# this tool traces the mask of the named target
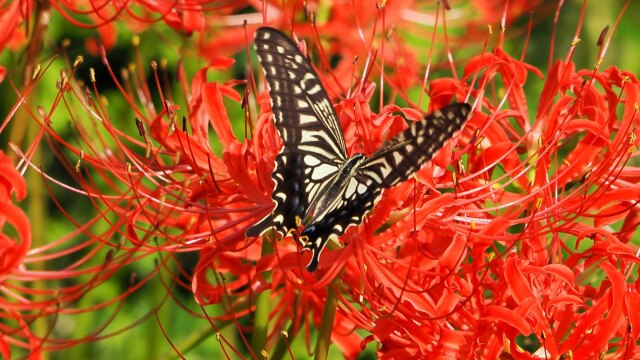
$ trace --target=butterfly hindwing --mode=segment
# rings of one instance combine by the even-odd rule
[[[297,228],[296,218],[300,219],[304,219],[306,210],[309,204],[305,191],[304,159],[304,155],[293,152],[282,152],[275,158],[275,167],[271,177],[277,184],[272,194],[272,199],[276,204],[275,209],[267,216],[246,231],[246,236],[258,236],[266,230],[273,227],[282,232],[285,233],[292,229]]]
[[[343,234],[350,226],[358,225],[362,222],[363,218],[373,207],[381,194],[382,188],[380,184],[374,183],[370,177],[357,174],[349,179],[344,189],[337,198],[335,202],[335,206],[322,217],[314,221],[312,220],[305,228],[301,235],[308,240],[304,247],[312,252],[312,258],[306,269],[311,272],[316,270],[319,261],[319,257],[327,242],[332,238],[337,238]]]

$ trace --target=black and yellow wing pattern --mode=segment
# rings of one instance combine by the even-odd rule
[[[460,129],[467,119],[471,110],[468,104],[458,103],[447,106],[426,116],[422,121],[413,121],[407,129],[390,140],[369,158],[360,153],[348,158],[341,127],[334,109],[315,71],[290,38],[279,31],[268,27],[261,27],[255,33],[255,47],[268,84],[275,126],[284,144],[276,158],[272,178],[276,184],[271,197],[276,206],[271,213],[247,230],[246,236],[259,236],[271,227],[284,234],[304,225],[300,238],[304,248],[312,251],[312,259],[306,269],[313,272],[318,266],[320,254],[329,239],[341,236],[350,226],[360,224],[365,214],[373,208],[383,189],[393,186],[407,179],[432,158],[437,150]]]

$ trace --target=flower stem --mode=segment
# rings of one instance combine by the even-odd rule
[[[323,313],[321,326],[315,351],[315,360],[326,360],[328,356],[329,347],[331,343],[331,336],[337,308],[338,298],[337,289],[339,289],[341,284],[341,278],[339,274],[332,282],[328,289],[327,296]]]
[[[47,218],[47,193],[43,185],[43,178],[34,171],[27,173],[25,177],[29,194],[26,208],[31,224],[32,248],[38,248],[46,243],[46,238]],[[45,39],[49,25],[51,6],[49,1],[36,2],[35,23],[31,30],[31,37],[25,52],[27,56],[24,65],[24,85],[30,82],[37,64]],[[36,122],[31,119],[25,108],[21,107],[13,121],[10,133],[11,142],[18,144],[27,148],[34,143],[40,129]],[[45,318],[38,318],[31,327],[32,332],[41,336],[50,332],[51,323]],[[41,291],[45,293],[49,286],[46,280],[38,280],[32,282],[30,286],[37,292]],[[41,164],[44,160],[40,151],[36,148],[32,154],[31,161],[36,164]],[[47,265],[43,262],[35,262],[30,270],[45,270]],[[33,302],[52,300],[42,296],[34,296]],[[49,353],[43,351],[40,358],[45,360],[51,357]],[[29,103],[36,94],[32,93],[24,103]]]
[[[251,346],[255,354],[259,354],[264,350],[266,350],[266,346],[268,334],[268,330],[270,310],[271,291],[270,289],[264,291],[257,295],[256,302],[256,306],[253,331],[252,336]],[[264,256],[272,253],[273,251],[271,243],[264,237],[262,247],[262,255]],[[262,274],[266,282],[271,282],[271,272],[269,271]]]

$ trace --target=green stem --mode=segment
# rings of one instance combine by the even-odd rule
[[[331,337],[338,301],[338,296],[337,289],[339,289],[341,284],[341,278],[339,274],[333,281],[331,285],[328,289],[327,296],[323,313],[321,326],[315,351],[315,360],[326,360],[328,356],[329,347],[331,343]]]
[[[41,175],[33,171],[26,173],[25,178],[27,182],[28,193],[26,209],[31,224],[32,248],[38,248],[52,239],[46,238],[47,218],[47,212],[46,205],[48,201],[48,195],[44,187]],[[23,81],[25,85],[30,81],[38,60],[42,56],[41,52],[46,36],[49,23],[51,8],[49,1],[40,1],[35,4],[34,26],[30,30],[30,40],[25,50],[26,58],[23,69],[24,73]],[[40,129],[36,122],[32,120],[24,107],[20,107],[13,121],[10,135],[11,141],[25,149],[34,141]],[[49,334],[51,329],[50,319],[44,318],[39,318],[31,325],[31,330],[38,335]],[[34,290],[46,293],[53,285],[45,280],[39,280],[29,283]],[[36,148],[30,160],[37,165],[41,165],[44,160],[40,151]],[[37,262],[32,265],[31,271],[46,270],[45,262]],[[33,301],[46,301],[51,299],[47,297],[35,295]],[[29,103],[38,96],[34,91],[25,102]],[[42,352],[41,359],[50,359],[50,353]]]
[[[199,346],[205,341],[210,340],[212,336],[217,336],[216,331],[211,326],[207,324],[203,328],[190,332],[189,336],[184,339],[179,343],[175,345],[183,355],[189,354],[194,349]],[[231,327],[235,323],[231,320],[224,320],[222,321],[216,321],[217,329],[223,337],[224,336],[229,340],[228,335],[223,335],[227,329],[236,331],[236,329]],[[230,310],[231,313],[242,311],[248,307],[250,302],[243,300],[234,305]],[[157,358],[161,360],[168,360],[179,359],[179,357],[172,349],[162,356]],[[233,340],[229,342],[233,344]]]
[[[209,340],[214,332],[214,331],[209,324],[199,329],[191,331],[188,337],[177,345],[177,347],[182,354],[188,354],[194,349],[198,346],[204,341]],[[160,357],[157,357],[157,359],[162,360],[172,360],[179,359],[179,357],[173,350]]]
[[[251,347],[257,357],[263,350],[266,351],[270,311],[271,289],[264,291],[257,295],[256,302],[256,308],[254,316],[254,324],[251,345]],[[262,251],[262,255],[264,256],[272,253],[273,251],[271,244],[266,238],[263,238]],[[271,282],[271,272],[266,272],[262,275],[267,282]]]
[[[287,330],[287,336],[291,336],[290,338],[286,338],[282,333],[270,357],[273,360],[278,360],[283,359],[291,343],[294,341],[298,333],[294,332],[295,328],[294,324],[298,324],[298,320],[296,314],[298,313],[294,311],[293,314],[294,316]],[[299,293],[294,304],[296,308],[300,306],[301,298]],[[307,317],[303,316],[299,325],[301,329],[306,318]]]

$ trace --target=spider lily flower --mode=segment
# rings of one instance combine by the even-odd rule
[[[473,114],[461,132],[412,178],[386,191],[361,226],[351,228],[323,254],[317,273],[306,272],[309,255],[301,252],[292,236],[244,237],[246,229],[272,208],[271,198],[273,161],[283,145],[271,119],[270,94],[250,80],[208,81],[210,71],[230,71],[233,61],[218,54],[190,80],[179,66],[177,80],[184,92],[184,102],[161,89],[151,91],[143,74],[126,71],[121,81],[106,67],[134,114],[123,126],[101,98],[100,83],[83,88],[71,77],[60,81],[59,99],[45,114],[68,112],[78,142],[50,126],[50,117],[33,116],[53,143],[62,162],[74,177],[73,185],[44,172],[45,183],[85,196],[99,214],[83,223],[77,221],[79,239],[55,241],[72,249],[58,252],[53,246],[32,249],[33,262],[89,252],[70,267],[30,276],[64,281],[89,276],[84,285],[61,288],[59,301],[55,291],[48,291],[47,314],[104,311],[108,305],[122,301],[155,278],[168,279],[191,294],[206,313],[194,315],[208,319],[216,330],[221,322],[235,325],[251,356],[289,345],[282,332],[305,339],[310,352],[310,330],[329,327],[328,338],[350,358],[357,356],[360,345],[374,344],[381,358],[419,357],[556,358],[569,354],[586,359],[604,353],[635,354],[639,324],[634,273],[638,260],[632,238],[637,225],[638,179],[636,167],[639,82],[634,75],[616,68],[579,69],[569,56],[543,71],[504,51],[499,42],[495,50],[469,58],[461,75],[426,80],[431,111],[457,100],[473,103]],[[376,56],[366,47],[360,63],[342,61],[333,75],[325,61],[318,72],[335,102],[348,153],[374,153],[384,142],[422,116],[419,106],[403,107],[384,102],[377,110],[372,104],[382,89],[409,100],[404,91],[421,82],[421,76],[386,75],[390,59],[412,56],[409,48],[390,46]],[[148,274],[113,298],[79,309],[72,305],[106,281],[139,264],[147,265]],[[309,52],[330,58],[346,48],[337,37],[327,37],[328,46],[309,41]],[[544,86],[531,103],[525,89],[535,76],[544,79]],[[246,139],[232,125],[233,111],[245,115]],[[182,253],[198,254],[193,268],[183,268],[179,260]],[[106,220],[110,230],[94,232],[90,224]],[[42,349],[57,349],[71,344],[48,340]],[[403,61],[401,65],[417,74],[417,61]],[[158,85],[165,69],[162,64],[153,70]],[[210,143],[212,136],[221,144],[218,152]],[[225,349],[236,351],[220,334]],[[378,74],[385,87],[371,82]],[[28,323],[19,312],[15,323]],[[260,340],[242,338],[247,331]],[[167,285],[166,296],[173,296],[175,290]],[[62,99],[74,99],[65,110]],[[268,324],[255,324],[264,315]],[[209,315],[214,305],[223,310]],[[76,342],[97,339],[94,334]]]
[[[113,330],[104,331],[131,295],[152,283],[164,290],[165,297],[153,300],[159,305],[173,294],[173,282],[189,290],[193,286],[196,298],[204,304],[221,302],[198,281],[200,274],[210,275],[212,257],[230,265],[247,254],[241,250],[243,237],[233,231],[239,202],[238,183],[230,181],[225,160],[212,154],[208,135],[209,111],[218,111],[211,117],[223,115],[222,94],[239,102],[241,98],[232,88],[239,83],[215,84],[206,82],[206,68],[198,73],[192,83],[191,121],[176,118],[176,106],[168,98],[158,113],[150,99],[140,106],[133,94],[126,91],[136,88],[142,96],[150,93],[137,73],[124,74],[124,85],[114,78],[126,99],[141,117],[132,120],[126,132],[118,129],[109,115],[107,102],[101,99],[97,85],[90,89],[76,80],[76,72],[83,59],[77,58],[70,70],[62,71],[56,83],[58,91],[51,107],[34,109],[28,93],[52,80],[45,69],[19,95],[17,107],[24,109],[24,118],[39,125],[39,138],[24,151],[13,145],[12,149],[43,181],[53,203],[76,229],[61,237],[30,247],[29,238],[23,234],[29,223],[16,222],[24,243],[5,241],[3,285],[7,299],[5,303],[16,323],[3,327],[3,352],[8,353],[12,347],[27,348],[34,357],[41,351],[54,351],[118,334],[136,323]],[[51,139],[51,148],[73,180],[61,179],[30,160],[43,137]],[[113,315],[86,333],[72,326],[75,337],[64,332],[64,324],[72,324],[96,313]],[[61,189],[75,195],[77,202],[96,209],[93,217],[69,212],[59,196]],[[196,264],[189,271],[187,282],[180,278],[188,273],[175,262],[176,253],[200,252],[204,266]],[[98,295],[107,282],[123,277],[130,278],[130,283],[114,294],[86,304],[83,300]],[[72,136],[57,127],[54,118],[64,112],[73,126]],[[233,62],[223,58],[210,66],[227,69]],[[246,282],[245,278],[224,284],[232,291]],[[11,185],[14,179],[3,171],[2,184]],[[2,215],[11,223],[21,219],[16,211],[14,216]],[[230,140],[225,146],[241,145],[220,133],[220,138]],[[95,77],[92,70],[89,78],[95,86]],[[150,307],[142,319],[154,313]],[[243,153],[239,146],[232,156]],[[12,211],[12,207],[8,205],[1,210]]]
[[[13,298],[10,281],[13,275],[20,272],[31,244],[31,231],[29,220],[23,211],[15,205],[11,195],[15,195],[17,200],[22,200],[26,196],[27,190],[25,181],[15,169],[12,164],[11,159],[0,151],[0,228],[4,229],[0,236],[0,284],[2,284],[2,315],[6,322],[3,322],[3,334],[0,338],[0,352],[4,358],[11,359],[11,344],[23,340],[26,347],[32,346],[37,353],[38,344],[35,337],[25,325],[29,318],[20,312],[20,307],[25,305],[17,302],[18,298]],[[15,229],[17,239],[3,232],[9,228],[4,225],[9,225]],[[14,336],[8,335],[14,332]]]
[[[514,58],[498,47],[495,51],[469,59],[462,79],[444,78],[430,82],[430,96],[434,108],[469,95],[477,101],[474,115],[460,135],[450,144],[415,179],[388,190],[363,225],[349,230],[341,239],[345,247],[340,251],[327,252],[321,269],[326,272],[323,282],[340,273],[341,294],[340,327],[368,330],[380,345],[380,355],[389,357],[426,355],[467,356],[480,353],[490,358],[507,353],[525,357],[527,353],[518,345],[525,336],[535,339],[531,356],[560,356],[571,352],[586,357],[611,350],[621,352],[634,347],[635,337],[626,331],[636,315],[628,310],[635,306],[635,291],[627,287],[624,273],[638,261],[633,248],[626,245],[635,226],[634,204],[637,200],[637,188],[619,177],[634,172],[626,164],[635,152],[638,96],[638,80],[631,74],[612,67],[603,71],[577,70],[571,59],[557,62],[546,74],[526,63]],[[387,106],[378,115],[368,107],[374,91],[368,86],[336,105],[349,151],[371,153],[389,136],[399,131],[403,120],[396,113],[415,118],[413,110]],[[308,281],[294,252],[281,254],[286,245],[274,244],[276,254],[262,257],[258,264],[280,260],[271,270],[274,274],[289,269]],[[258,165],[267,169],[280,144],[261,116],[252,142],[272,145],[268,156],[256,156]],[[537,104],[529,105],[523,89],[531,75],[547,79]],[[584,284],[594,271],[607,278],[596,286]],[[622,220],[625,232],[613,232],[601,227]],[[579,329],[606,328],[605,332],[577,331],[571,325],[580,324]],[[487,93],[487,89],[504,88],[503,97]],[[270,179],[261,179],[261,187],[269,192]],[[537,106],[537,115],[530,119],[529,107]],[[603,316],[605,307],[615,317]],[[272,281],[273,297],[279,287]],[[584,250],[585,241],[593,243]]]
[[[378,340],[380,357],[431,356],[496,358],[507,353],[516,358],[555,358],[571,354],[577,358],[591,358],[607,352],[619,356],[636,352],[634,328],[637,293],[630,270],[638,266],[637,247],[628,243],[637,226],[636,206],[640,189],[630,177],[637,152],[639,82],[633,74],[616,68],[577,69],[571,58],[556,62],[546,74],[498,48],[493,52],[470,58],[461,80],[445,78],[430,82],[431,103],[469,95],[476,99],[473,116],[458,139],[458,147],[467,150],[435,158],[433,164],[454,165],[456,178],[443,172],[435,182],[439,194],[432,194],[432,181],[406,185],[404,205],[395,191],[391,199],[384,197],[368,220],[372,223],[377,211],[387,208],[384,201],[392,201],[391,211],[401,212],[402,205],[409,211],[394,224],[370,226],[380,231],[343,237],[354,249],[353,260],[365,280],[342,281],[353,300],[370,306],[350,314],[353,322],[368,324],[369,341]],[[546,79],[537,104],[530,104],[523,90],[532,75]],[[525,351],[521,346],[524,336],[533,342]],[[499,97],[486,89],[501,89]],[[531,119],[530,107],[538,110]],[[447,187],[454,189],[452,193],[441,192]],[[393,219],[391,212],[382,218]]]
[[[0,32],[0,54],[6,49],[15,50],[26,42],[26,37],[24,32],[20,28],[25,18],[30,16],[32,9],[32,5],[31,1],[15,1],[4,4],[0,4],[0,23],[4,24]],[[4,66],[0,65],[0,83],[4,80],[7,70]]]
[[[373,5],[367,1],[337,2],[318,4],[298,0],[285,3],[274,1],[230,1],[190,0],[166,1],[149,0],[119,1],[92,0],[88,1],[52,1],[45,11],[55,11],[71,24],[79,29],[96,29],[101,39],[89,38],[85,41],[87,50],[97,56],[101,45],[110,50],[116,45],[118,34],[118,24],[124,25],[133,32],[140,33],[155,24],[162,23],[177,32],[189,36],[195,35],[200,57],[213,59],[219,56],[231,56],[243,50],[246,40],[245,26],[250,29],[248,36],[260,25],[268,25],[279,28],[290,27],[289,13],[302,13],[311,20],[312,25],[302,22],[295,24],[295,32],[302,37],[320,33],[326,38],[332,38],[333,51],[343,56],[335,70],[338,76],[340,69],[351,70],[350,64],[356,55],[366,53],[371,50],[369,37],[383,27],[394,30],[381,37],[389,36],[396,31],[409,34],[423,31],[423,26],[436,27],[444,21],[443,11],[448,11],[448,26],[466,34],[459,37],[451,35],[451,41],[465,41],[481,38],[482,34],[474,30],[477,24],[495,23],[502,14],[495,10],[504,6],[504,1],[473,1],[460,9],[452,9],[446,1],[432,6],[413,1],[381,2]],[[391,57],[385,62],[391,66],[395,63],[412,73],[418,56],[422,55],[424,48],[413,48],[405,42],[396,53],[397,57]],[[522,15],[535,10],[539,13],[549,12],[549,6],[541,6],[540,1],[511,1],[510,12],[506,14],[505,25],[509,26]],[[35,7],[25,0],[23,7],[28,11]],[[445,39],[438,37],[434,43],[442,43]],[[330,59],[322,59],[327,66]],[[408,75],[404,80],[413,79]]]
[[[491,359],[503,353],[528,356],[518,344],[524,336],[535,338],[532,356],[558,357],[571,352],[587,358],[611,351],[621,355],[635,348],[631,322],[637,322],[637,315],[628,309],[635,307],[635,288],[627,286],[628,270],[638,265],[635,249],[627,244],[638,223],[635,211],[639,191],[633,182],[620,177],[635,172],[626,164],[636,155],[638,112],[638,81],[633,74],[616,69],[577,69],[570,58],[555,63],[546,75],[535,67],[512,57],[499,47],[493,52],[470,58],[461,79],[445,78],[430,82],[430,98],[436,108],[456,98],[475,97],[475,114],[457,140],[459,150],[447,147],[433,160],[434,167],[418,174],[418,182],[408,182],[391,189],[360,228],[352,228],[340,240],[348,245],[338,254],[327,254],[330,274],[342,266],[345,272],[340,276],[347,316],[342,320],[356,328],[364,326],[381,345],[381,356],[416,356],[420,354],[463,357],[479,353]],[[384,116],[398,109],[385,108],[377,115],[368,106],[372,91],[365,89],[336,105],[350,152],[367,152],[366,147],[376,148],[397,118]],[[524,89],[531,75],[546,79],[537,104],[529,104]],[[592,273],[598,273],[608,280],[586,285]],[[502,89],[502,97],[487,93],[487,89]],[[369,305],[359,311],[347,305],[352,303]],[[617,222],[624,231],[613,231],[607,227]],[[531,119],[529,108],[536,107],[536,116]],[[454,165],[455,174],[443,170]]]
[[[27,190],[25,181],[15,169],[11,163],[11,159],[2,152],[0,152],[0,166],[3,171],[0,183],[3,187],[0,193],[0,202],[3,204],[2,209],[2,224],[9,224],[14,228],[19,236],[19,242],[4,234],[0,234],[3,245],[2,278],[5,278],[19,267],[30,247],[31,241],[31,234],[29,222],[22,210],[13,204],[12,194],[15,194],[17,200],[22,200],[26,195]]]

